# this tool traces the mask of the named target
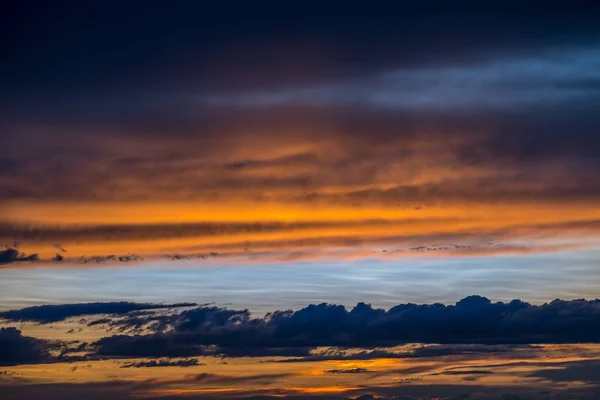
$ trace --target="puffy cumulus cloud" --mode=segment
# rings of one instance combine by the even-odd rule
[[[49,346],[47,342],[30,337],[22,335],[21,331],[13,327],[7,328],[0,328],[0,366],[36,363],[47,361]]]
[[[308,349],[321,346],[361,347],[392,346],[407,343],[457,343],[513,344],[599,342],[600,338],[595,327],[600,326],[600,300],[555,301],[538,306],[517,300],[494,303],[481,296],[469,296],[453,305],[433,304],[429,305],[401,304],[387,310],[375,309],[364,303],[358,303],[351,311],[342,306],[327,304],[311,305],[297,311],[276,311],[261,318],[253,318],[248,311],[229,310],[215,307],[191,309],[171,316],[158,327],[156,333],[136,336],[116,335],[101,339],[94,344],[97,354],[104,355],[142,357],[191,356],[208,354],[265,355],[307,355]],[[417,350],[417,356],[433,356],[467,350],[461,349],[443,348]],[[146,321],[151,328],[154,317],[149,317]],[[133,325],[140,325],[137,317]],[[125,319],[118,323],[128,325]]]
[[[0,312],[0,318],[12,321],[30,321],[42,323],[48,323],[62,321],[68,318],[87,315],[110,314],[125,314],[135,311],[164,309],[182,307],[192,307],[198,305],[195,303],[159,304],[124,302],[111,302],[105,303],[99,302],[97,303],[87,303],[71,304],[34,306],[16,310],[12,310]]]

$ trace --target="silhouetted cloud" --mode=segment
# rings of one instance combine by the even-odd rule
[[[356,374],[370,372],[368,369],[364,368],[353,368],[349,369],[339,369],[329,370],[325,371],[328,373],[335,374]]]
[[[117,255],[95,256],[87,257],[83,256],[79,258],[79,262],[86,264],[90,262],[102,263],[108,261],[128,262],[144,260],[142,256],[136,254],[130,253],[123,255]]]
[[[174,366],[179,367],[190,367],[202,365],[197,359],[186,359],[174,360],[164,359],[155,360],[134,362],[127,362],[123,364],[120,368],[139,368],[162,367]]]
[[[157,333],[137,336],[117,335],[101,339],[95,343],[98,354],[140,357],[191,356],[219,352],[226,354],[229,349],[235,349],[237,354],[261,354],[270,349],[287,349],[302,348],[301,354],[308,348],[322,346],[360,347],[391,346],[408,343],[507,344],[599,342],[600,312],[600,300],[555,301],[538,306],[517,300],[494,303],[481,296],[470,296],[452,305],[434,304],[430,305],[400,304],[388,310],[376,309],[362,302],[349,311],[342,306],[326,304],[311,305],[297,311],[278,311],[268,314],[263,318],[253,318],[247,310],[230,310],[214,307],[198,308],[171,315]],[[420,356],[448,354],[458,351],[450,349],[430,350],[425,349]]]
[[[21,252],[14,248],[8,248],[4,250],[0,250],[0,264],[7,264],[15,262],[32,261],[40,261],[38,254],[27,255]]]
[[[36,363],[44,361],[48,356],[48,346],[47,342],[35,338],[22,335],[21,331],[13,327],[7,328],[0,328],[0,365],[4,366],[9,365]]]
[[[34,306],[16,310],[0,312],[0,318],[13,321],[30,321],[42,323],[47,323],[61,321],[71,317],[87,315],[106,314],[125,314],[129,312],[143,310],[149,310],[196,306],[196,303],[160,304],[143,303],[121,302],[113,302],[103,303],[99,302],[97,303],[88,303]]]
[[[87,325],[88,326],[92,326],[104,324],[110,323],[112,320],[113,319],[106,318],[102,318],[100,319],[94,320],[89,322]]]

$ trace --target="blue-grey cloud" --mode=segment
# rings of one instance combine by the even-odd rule
[[[106,303],[98,302],[96,303],[87,303],[71,304],[34,306],[16,310],[12,310],[0,312],[0,318],[12,321],[29,321],[43,323],[48,323],[62,321],[68,318],[88,315],[109,314],[125,314],[134,311],[164,309],[182,307],[192,307],[198,305],[195,303],[159,304],[124,302],[110,302]]]
[[[48,354],[49,346],[47,342],[35,338],[22,335],[21,331],[13,327],[0,328],[0,366],[36,363],[42,362],[48,358]]]
[[[584,360],[580,361],[575,361],[547,364],[545,366],[550,368],[543,368],[544,364],[540,366],[541,368],[529,374],[530,377],[541,379],[554,382],[583,382],[600,384],[600,376],[598,372],[600,368],[600,362],[597,360]]]
[[[474,113],[484,109],[505,109],[519,111],[524,107],[548,106],[567,102],[592,101],[600,97],[600,48],[562,51],[532,55],[524,58],[494,60],[489,62],[465,66],[448,66],[391,70],[366,79],[313,86],[284,88],[273,91],[224,94],[198,95],[197,101],[208,106],[253,107],[272,107],[284,105],[327,106],[360,105],[395,109],[418,110],[451,110]]]
[[[596,327],[600,326],[599,300],[588,301],[582,300],[564,301],[558,300],[538,306],[517,300],[507,303],[493,303],[481,296],[470,296],[452,305],[434,304],[430,305],[400,304],[386,311],[361,303],[349,311],[342,306],[325,304],[311,305],[297,311],[278,311],[268,314],[263,318],[255,318],[246,310],[230,310],[214,307],[192,309],[170,316],[155,334],[134,336],[118,335],[104,338],[95,343],[98,355],[141,357],[189,356],[206,354],[208,348],[211,353],[262,354],[273,354],[268,349],[300,348],[299,356],[308,348],[322,346],[360,347],[390,346],[408,343],[469,343],[502,344],[558,343],[600,342]],[[128,325],[126,318],[121,324]],[[137,318],[134,325],[140,324]]]

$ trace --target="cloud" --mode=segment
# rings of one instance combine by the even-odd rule
[[[544,368],[542,367],[529,375],[530,377],[542,379],[547,381],[558,382],[582,382],[600,384],[600,376],[597,374],[600,367],[600,362],[597,360],[584,360],[580,361],[577,361],[558,363],[551,365],[546,365],[552,368]]]
[[[4,250],[0,250],[0,264],[7,264],[17,262],[35,261],[39,261],[39,258],[38,254],[32,254],[28,256],[23,253],[21,253],[17,250],[13,248],[8,248]]]
[[[546,387],[489,386],[460,384],[462,385],[435,385],[420,383],[412,385],[408,382],[398,386],[387,387],[365,386],[357,390],[350,388],[346,391],[328,393],[325,386],[320,393],[317,386],[309,392],[301,392],[301,388],[293,389],[273,389],[265,388],[256,390],[210,391],[205,392],[190,390],[173,391],[157,389],[145,392],[139,391],[135,383],[119,381],[109,382],[61,383],[9,384],[2,385],[5,394],[11,398],[28,400],[43,397],[50,400],[87,397],[93,400],[109,399],[124,400],[139,398],[140,394],[155,397],[170,397],[183,394],[190,399],[209,399],[213,400],[237,398],[242,400],[286,398],[292,400],[304,400],[308,399],[321,400],[407,400],[423,398],[441,398],[447,400],[463,400],[467,399],[482,400],[498,399],[513,400],[527,399],[532,400],[546,400],[550,394]],[[553,390],[552,394],[559,398],[596,399],[597,394],[595,389],[585,388],[579,390],[563,388]]]
[[[122,6],[123,15],[87,6],[49,11],[54,18],[17,10],[3,25],[7,36],[31,45],[8,48],[3,70],[2,123],[3,152],[0,158],[0,192],[3,200],[52,202],[65,201],[200,201],[214,203],[236,199],[275,201],[279,204],[357,200],[372,204],[380,197],[401,201],[405,196],[430,201],[476,199],[513,201],[571,199],[598,200],[598,180],[593,173],[598,168],[598,116],[594,113],[598,99],[598,30],[593,11],[573,4],[541,11],[532,6],[482,8],[440,4],[434,18],[426,8],[414,5],[391,12],[356,10],[340,15],[332,10],[259,13],[252,9],[246,18],[230,15],[212,18],[192,6],[160,13],[150,11],[136,22],[125,16],[130,6]],[[104,22],[84,28],[73,22],[92,14]],[[45,40],[35,40],[40,32],[26,28],[43,24]],[[149,41],[155,46],[152,53],[143,50]],[[160,35],[152,29],[159,24],[164,28]],[[205,24],[187,18],[200,15]]]
[[[164,359],[155,360],[134,362],[126,362],[119,368],[140,368],[163,367],[167,367],[171,366],[180,367],[192,367],[201,365],[205,365],[200,363],[199,363],[197,359],[186,359],[174,360]]]
[[[88,326],[92,326],[104,324],[110,323],[112,320],[108,318],[103,318],[95,320],[89,322],[87,325]]]
[[[289,373],[257,374],[253,375],[232,376],[228,375],[209,373],[203,373],[196,375],[190,375],[181,379],[164,380],[160,380],[156,382],[158,385],[162,386],[166,384],[181,383],[188,383],[193,382],[193,383],[226,384],[234,384],[250,382],[269,384],[278,379],[290,376]],[[155,383],[151,380],[143,384],[145,385],[151,384]]]
[[[21,331],[13,327],[7,328],[0,328],[0,364],[1,366],[37,363],[47,360],[49,346],[47,342],[30,337],[22,335]]]
[[[361,105],[394,109],[420,110],[424,108],[429,110],[436,109],[471,112],[481,109],[513,108],[518,110],[525,106],[534,107],[540,104],[559,103],[594,98],[598,95],[598,89],[594,84],[599,82],[596,69],[600,64],[600,53],[596,51],[574,52],[570,54],[552,55],[524,58],[498,60],[472,66],[448,66],[428,68],[391,70],[370,79],[320,85],[280,89],[273,91],[203,95],[198,99],[201,103],[212,106],[247,107],[271,107],[289,104],[326,106]]]
[[[437,374],[444,375],[486,375],[493,374],[493,372],[492,371],[482,370],[455,370],[451,371],[444,371]]]
[[[34,306],[16,310],[0,312],[0,318],[12,321],[30,321],[42,323],[48,323],[62,321],[68,318],[86,315],[111,314],[125,314],[133,311],[165,309],[171,308],[196,306],[196,303],[160,304],[121,302],[115,302],[103,303],[100,302],[96,303],[88,303]]]
[[[573,208],[553,207],[508,207],[496,214],[485,213],[486,206],[468,211],[457,208],[435,208],[430,214],[426,211],[403,210],[393,211],[386,218],[384,209],[378,218],[363,218],[359,215],[336,219],[321,214],[313,216],[314,220],[287,222],[264,221],[258,222],[157,224],[148,223],[112,225],[91,224],[87,226],[60,225],[44,226],[21,224],[0,224],[0,237],[16,237],[26,242],[30,247],[43,250],[56,240],[67,240],[73,242],[69,254],[88,254],[92,251],[102,254],[112,250],[135,249],[139,254],[86,256],[68,258],[67,264],[108,265],[113,263],[165,258],[171,260],[211,259],[218,256],[218,262],[260,262],[328,258],[394,258],[410,256],[487,256],[507,254],[524,254],[578,250],[595,245],[592,241],[600,238],[599,214],[596,209],[584,208],[578,214]],[[42,254],[42,260],[47,261],[55,254],[53,250]],[[522,212],[530,212],[530,222],[522,223]],[[407,218],[400,218],[402,211],[414,214]]]
[[[370,372],[368,369],[364,368],[353,368],[349,369],[341,369],[327,370],[326,373],[337,374],[358,374],[363,373]]]
[[[232,351],[236,354],[273,355],[278,353],[267,349],[301,349],[297,354],[307,356],[306,348],[331,346],[362,347],[393,346],[408,343],[475,344],[518,344],[599,342],[600,338],[594,328],[600,324],[600,300],[555,301],[538,306],[517,300],[493,303],[485,297],[469,296],[453,305],[433,304],[429,305],[401,304],[386,310],[373,308],[361,302],[349,311],[343,306],[325,304],[311,305],[297,311],[276,311],[261,318],[252,317],[247,310],[230,310],[214,307],[188,310],[170,316],[158,333],[132,336],[117,335],[101,339],[94,344],[97,353],[104,356],[157,357],[175,356],[182,357]],[[469,351],[461,347],[453,349],[449,348],[417,350],[415,356],[435,356]]]
[[[513,352],[520,352],[520,354],[528,350],[536,351],[537,347],[529,345],[501,345],[463,344],[441,345],[437,344],[425,345],[415,345],[403,346],[399,348],[390,347],[384,348],[354,350],[352,349],[331,347],[326,349],[312,349],[309,356],[305,356],[285,359],[277,362],[289,363],[302,362],[334,361],[336,360],[369,360],[381,358],[398,358],[407,359],[416,358],[435,359],[439,357],[467,358],[476,357],[485,357],[489,355],[506,354],[510,357]],[[404,369],[402,373],[410,373],[416,371]],[[416,372],[423,372],[419,368]]]
[[[71,240],[75,238],[83,240],[112,240],[143,239],[148,240],[173,237],[182,238],[191,236],[196,237],[227,235],[247,233],[288,231],[323,227],[329,224],[325,221],[320,221],[300,223],[269,222],[263,223],[258,222],[252,223],[199,223],[177,224],[124,224],[89,226],[30,226],[19,224],[0,224],[0,237],[17,237],[23,240]],[[341,227],[351,225],[353,222],[337,222]],[[380,221],[382,225],[386,221]]]

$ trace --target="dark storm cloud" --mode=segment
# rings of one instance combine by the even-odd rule
[[[181,307],[189,307],[196,306],[196,303],[160,304],[139,303],[125,302],[115,302],[103,303],[100,302],[96,303],[87,303],[71,304],[34,306],[22,309],[0,312],[0,318],[12,321],[30,321],[42,323],[48,323],[62,321],[68,318],[87,315],[110,314],[125,314],[133,311],[146,310],[154,310]]]
[[[233,349],[239,354],[241,349],[248,349],[248,354],[262,354],[264,349],[303,348],[322,346],[361,347],[390,346],[408,343],[451,343],[510,344],[600,342],[596,327],[600,326],[600,300],[590,301],[580,300],[566,301],[556,300],[538,307],[518,300],[507,303],[493,303],[479,296],[470,296],[451,306],[439,304],[426,305],[406,304],[397,305],[389,310],[375,309],[361,302],[349,312],[342,306],[324,304],[312,305],[297,311],[277,311],[262,318],[253,318],[248,311],[225,310],[215,307],[187,310],[173,316],[166,331],[164,325],[158,334],[131,336],[120,335],[104,338],[95,343],[99,355],[142,357],[189,356],[206,354],[208,348],[212,354]],[[431,356],[440,355],[433,352]]]
[[[48,358],[48,345],[45,341],[22,335],[21,331],[13,327],[7,328],[0,328],[0,366],[25,364],[42,362]]]

